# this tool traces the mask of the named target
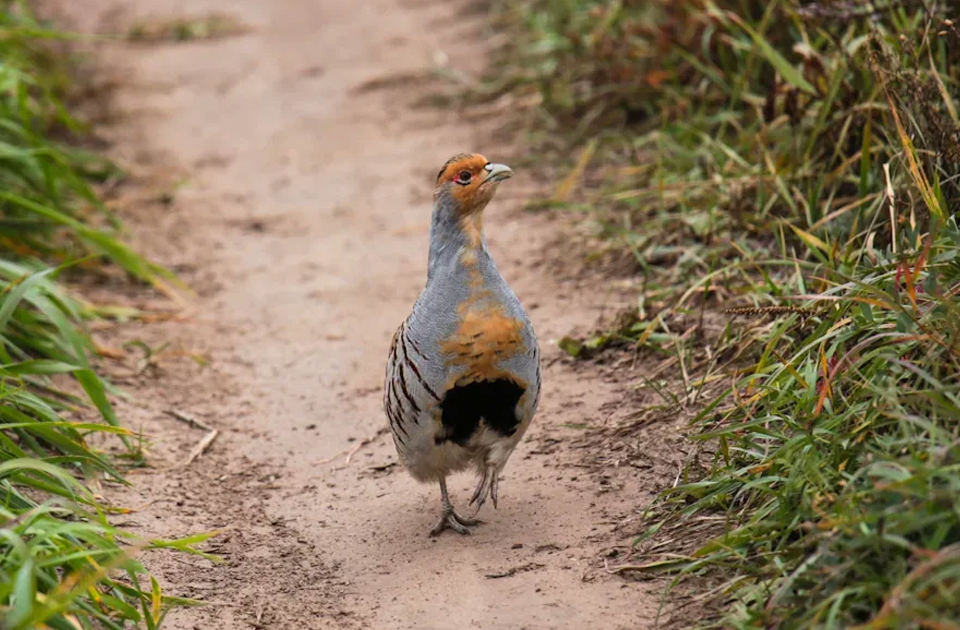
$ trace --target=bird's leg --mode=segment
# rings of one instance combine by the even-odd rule
[[[497,465],[488,464],[484,467],[482,476],[475,490],[472,498],[470,504],[477,504],[476,512],[477,514],[489,495],[492,500],[495,509],[497,507],[498,495],[497,496],[499,472]]]
[[[437,536],[446,529],[449,528],[463,535],[470,533],[469,527],[481,524],[480,520],[460,516],[455,511],[449,499],[448,492],[445,479],[440,479],[440,484],[442,508],[441,517],[438,523],[430,532],[430,536]]]
[[[476,504],[476,513],[479,513],[479,511],[486,500],[489,488],[488,483],[488,478],[490,474],[490,467],[484,467],[480,478],[470,501],[470,505]]]

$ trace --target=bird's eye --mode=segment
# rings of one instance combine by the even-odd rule
[[[458,183],[464,184],[468,184],[470,182],[472,175],[471,171],[462,170],[458,175],[458,180],[457,178]]]

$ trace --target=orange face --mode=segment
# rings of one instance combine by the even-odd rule
[[[483,209],[492,197],[498,182],[512,176],[512,170],[501,164],[492,164],[484,156],[477,154],[460,154],[447,161],[439,173],[436,186],[437,196],[446,190],[456,202],[461,215],[470,215]]]

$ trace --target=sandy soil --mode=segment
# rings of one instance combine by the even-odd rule
[[[462,3],[415,0],[200,0],[89,0],[63,9],[87,32],[126,32],[142,19],[165,20],[222,10],[249,27],[249,32],[205,41],[102,44],[97,63],[121,80],[112,98],[114,118],[105,130],[113,155],[141,176],[139,187],[122,189],[119,202],[140,248],[178,271],[199,293],[184,319],[156,324],[125,323],[97,333],[102,344],[114,347],[136,338],[154,347],[171,342],[152,365],[136,365],[137,348],[110,367],[133,398],[120,404],[120,413],[146,436],[149,466],[130,473],[136,492],[104,487],[109,498],[140,508],[123,524],[145,535],[172,537],[220,529],[206,549],[224,558],[220,565],[178,554],[147,556],[169,593],[202,598],[211,605],[172,613],[168,628],[374,628],[625,629],[653,627],[663,583],[625,581],[604,569],[631,543],[621,528],[654,493],[675,480],[676,456],[660,447],[637,447],[650,464],[618,468],[583,432],[630,413],[621,386],[563,358],[555,340],[616,306],[606,291],[592,281],[556,273],[550,261],[567,250],[563,228],[548,217],[520,211],[524,199],[541,183],[523,172],[502,186],[486,217],[488,240],[502,271],[530,312],[544,347],[544,389],[539,416],[504,473],[499,510],[484,509],[485,524],[472,536],[427,537],[438,510],[437,488],[418,485],[401,470],[385,428],[380,391],[389,339],[423,286],[433,177],[447,156],[477,150],[493,160],[525,149],[492,141],[490,121],[445,110],[412,106],[428,88],[412,77],[440,61],[470,75],[486,64],[482,16]],[[212,448],[189,466],[179,465],[204,434],[164,414],[176,408],[222,431]],[[464,503],[474,480],[467,475],[452,480],[455,503]]]

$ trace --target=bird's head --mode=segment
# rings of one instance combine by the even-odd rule
[[[492,198],[500,181],[512,177],[514,172],[507,166],[490,162],[480,154],[458,154],[447,161],[439,172],[434,196],[437,203],[449,206],[459,219],[480,213]]]

